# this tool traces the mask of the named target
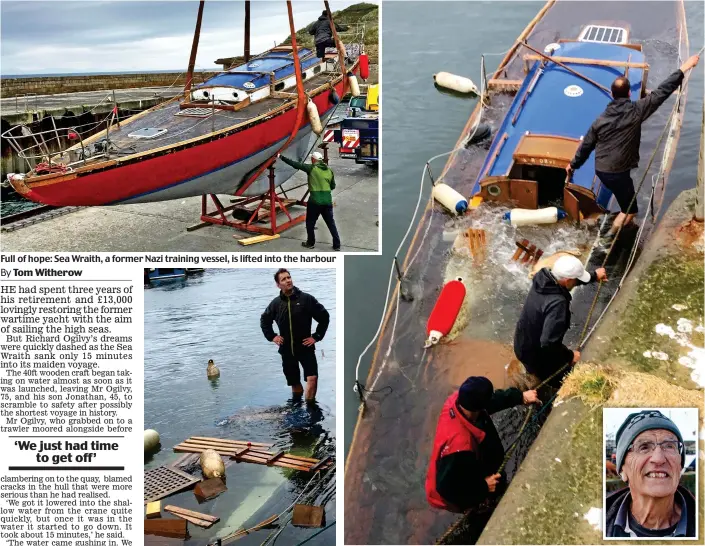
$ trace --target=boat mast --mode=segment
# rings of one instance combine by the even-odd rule
[[[287,6],[292,48],[292,53],[296,78],[297,96],[297,116],[289,136],[285,143],[279,148],[278,152],[284,150],[294,139],[302,123],[308,100],[303,83],[302,70],[299,55],[294,21],[291,0],[286,1]],[[277,154],[274,154],[271,158],[265,161],[248,179],[237,191],[234,195],[239,196],[268,168],[277,160]]]
[[[188,102],[190,99],[190,94],[196,57],[200,35],[201,24],[205,0],[200,0],[196,26],[191,51],[184,91],[184,99]]]
[[[343,87],[342,92],[343,97],[346,93],[346,87],[347,79],[345,73],[345,55],[343,51],[342,45],[337,34],[337,33],[328,1],[324,0],[324,4],[326,9],[330,26],[334,39],[338,53],[340,67],[342,78]]]
[[[250,0],[245,0],[245,30],[244,53],[244,62],[248,63],[250,59]]]

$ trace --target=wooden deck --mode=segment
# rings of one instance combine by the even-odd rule
[[[193,117],[175,114],[185,111],[180,109],[180,104],[183,99],[168,101],[147,112],[143,112],[123,121],[119,127],[114,124],[110,127],[109,134],[110,143],[118,150],[117,155],[124,156],[141,153],[171,145],[187,140],[205,136],[211,133],[247,124],[251,120],[266,114],[296,100],[289,98],[265,98],[237,111],[220,110],[215,109],[213,113],[205,117]],[[334,75],[326,72],[304,81],[304,89],[309,92],[328,82]],[[155,138],[147,139],[137,139],[127,136],[135,131],[148,128],[167,129],[166,133]],[[86,147],[105,138],[105,130],[83,142]],[[106,160],[103,156],[95,159],[97,162]],[[111,159],[117,154],[111,152]],[[79,144],[74,149],[80,148]]]

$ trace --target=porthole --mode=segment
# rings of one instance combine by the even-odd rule
[[[498,185],[492,184],[494,185],[489,185],[487,188],[488,194],[494,197],[497,197],[501,195],[501,189]]]
[[[275,85],[275,91],[281,91],[283,88],[284,90],[285,83],[286,82],[281,82]]]

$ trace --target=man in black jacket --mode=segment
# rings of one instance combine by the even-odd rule
[[[540,403],[535,390],[523,392],[515,388],[495,391],[490,380],[484,377],[468,377],[460,388],[446,400],[438,422],[425,486],[428,503],[435,507],[455,512],[462,512],[483,502],[491,493],[495,493],[502,480],[498,470],[502,464],[505,454],[501,439],[489,415],[522,404]]]
[[[580,358],[580,353],[566,347],[563,343],[563,339],[570,326],[571,315],[570,308],[571,297],[570,290],[579,284],[586,284],[598,280],[607,281],[605,268],[599,268],[591,274],[586,271],[582,263],[575,256],[565,255],[556,260],[551,269],[543,268],[535,276],[515,330],[514,343],[515,354],[528,371],[543,381],[568,364],[577,362]],[[564,371],[548,383],[557,388],[570,367],[566,367]]]
[[[279,296],[273,299],[261,316],[260,325],[266,339],[278,345],[284,374],[293,394],[299,395],[304,392],[301,382],[299,362],[302,366],[307,387],[305,397],[308,402],[314,400],[316,395],[318,374],[315,352],[315,343],[323,339],[329,324],[329,313],[314,297],[296,288],[288,270],[281,268],[273,275],[280,292]],[[311,335],[312,319],[317,322],[316,331]],[[275,321],[280,334],[275,333],[272,325]]]
[[[661,83],[656,90],[635,102],[631,102],[631,85],[627,77],[618,77],[613,83],[611,88],[613,99],[602,114],[597,118],[588,131],[574,158],[566,169],[569,177],[586,162],[592,151],[595,150],[595,171],[602,184],[612,192],[620,207],[620,212],[615,219],[607,236],[603,239],[602,244],[607,245],[611,243],[620,227],[630,223],[638,211],[635,195],[634,185],[630,175],[630,170],[638,167],[642,123],[656,111],[681,84],[685,73],[697,65],[699,57],[695,55],[684,62],[680,68]]]
[[[314,39],[316,47],[316,54],[318,58],[324,58],[326,47],[336,47],[335,41],[334,41],[327,11],[325,9],[322,14],[309,30],[309,34],[314,36]],[[348,30],[348,26],[335,23],[336,31],[341,32]]]

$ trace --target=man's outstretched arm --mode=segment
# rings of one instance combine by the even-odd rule
[[[642,121],[648,119],[670,96],[682,83],[685,73],[695,67],[698,63],[699,59],[699,55],[693,55],[682,64],[679,70],[675,71],[659,85],[657,89],[653,91],[645,97],[638,100],[636,104]]]

